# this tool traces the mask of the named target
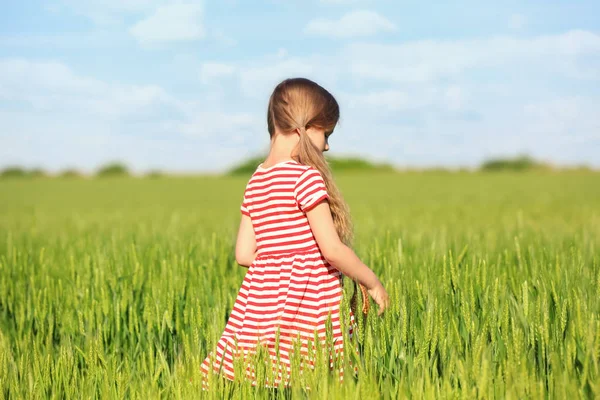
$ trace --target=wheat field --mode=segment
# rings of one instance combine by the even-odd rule
[[[289,389],[274,391],[242,381],[233,383],[216,380],[211,392],[202,392],[200,365],[220,337],[247,269],[235,263],[234,247],[245,177],[62,179],[0,180],[0,397],[8,399],[155,398],[332,398],[355,399],[440,398],[493,399],[600,398],[600,173],[404,173],[338,174],[336,180],[351,208],[356,232],[354,251],[378,275],[390,295],[391,307],[378,319],[374,303],[366,320],[359,318],[355,343],[358,353],[348,344],[346,360],[354,360],[358,366],[357,377],[347,372],[342,383],[320,363]],[[346,310],[352,285],[347,285],[342,305]]]

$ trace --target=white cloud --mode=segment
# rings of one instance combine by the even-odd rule
[[[210,35],[212,39],[214,39],[216,43],[217,43],[225,47],[231,47],[237,45],[237,39],[233,38],[228,35],[222,30],[218,28],[212,30]]]
[[[183,101],[173,96],[157,85],[129,85],[109,83],[77,74],[69,66],[55,61],[37,62],[20,59],[0,59],[0,118],[2,125],[0,132],[0,158],[2,165],[15,164],[26,166],[42,166],[52,171],[74,166],[90,172],[100,164],[116,159],[127,161],[136,171],[164,166],[172,170],[197,170],[216,171],[255,148],[259,143],[251,138],[260,136],[265,124],[256,114],[225,107],[212,99],[206,100],[199,98]],[[219,159],[218,154],[231,156],[229,159]],[[268,143],[268,135],[263,135],[264,141]]]
[[[310,21],[303,31],[308,34],[333,37],[338,38],[346,38],[372,36],[380,32],[388,32],[396,30],[396,26],[391,21],[375,12],[366,10],[358,10],[347,13],[338,20],[333,20],[322,18],[317,18]]]
[[[315,66],[307,59],[289,58],[273,62],[259,63],[255,65],[246,65],[240,68],[241,89],[244,94],[251,97],[258,97],[267,98],[270,93],[281,80],[292,77],[301,76],[309,77],[315,73]]]
[[[141,43],[147,45],[157,44],[174,41],[187,41],[200,39],[205,36],[205,31],[202,19],[203,12],[201,4],[169,4],[157,8],[152,15],[138,22],[130,28],[130,33]]]
[[[556,97],[534,103],[528,103],[523,106],[523,119],[528,120],[528,129],[536,131],[540,136],[545,135],[556,135],[560,136],[565,135],[563,139],[579,141],[593,140],[600,141],[600,114],[595,103],[595,99],[582,96],[570,96],[566,97]]]
[[[168,4],[169,0],[88,0],[84,1],[78,0],[61,0],[60,3],[50,4],[47,8],[53,12],[58,12],[64,9],[71,10],[77,14],[90,19],[100,25],[122,23],[126,17],[137,15],[149,12],[161,5]]]
[[[204,86],[201,91],[183,101],[157,85],[125,85],[106,82],[79,74],[63,63],[20,60],[0,60],[0,118],[4,125],[0,133],[0,158],[3,162],[24,160],[30,163],[40,161],[57,165],[95,165],[111,156],[126,158],[139,168],[163,165],[173,169],[219,170],[269,144],[264,115],[269,93],[282,78],[305,76],[321,84],[337,97],[341,107],[341,122],[332,138],[332,154],[359,154],[372,158],[386,157],[395,164],[430,165],[474,165],[489,156],[514,154],[525,151],[537,157],[568,163],[586,162],[598,166],[600,122],[596,111],[600,95],[595,88],[599,78],[600,36],[592,32],[572,31],[561,34],[522,38],[503,36],[475,40],[417,41],[388,45],[369,43],[352,43],[328,54],[299,55],[283,50],[246,62],[201,64],[197,57],[186,58],[184,64],[193,64],[192,73],[218,84]],[[56,145],[59,141],[73,146],[67,148]],[[586,95],[577,95],[587,83]],[[21,159],[10,158],[9,154],[21,154]]]
[[[52,61],[46,62],[34,62],[22,59],[0,59],[0,85],[1,89],[0,100],[28,104],[33,110],[41,112],[58,112],[77,113],[81,115],[94,115],[107,120],[111,120],[150,112],[156,107],[178,107],[177,101],[166,93],[161,87],[154,85],[114,85],[96,79],[78,76],[68,67],[61,63]]]
[[[67,50],[70,51],[79,51],[83,48],[88,49],[92,48],[104,50],[109,49],[113,50],[123,45],[121,33],[114,30],[95,30],[95,31],[83,33],[79,32],[75,33],[39,34],[26,34],[0,35],[0,47],[9,47],[21,50],[25,48],[51,48],[55,51]]]
[[[302,77],[314,80],[325,87],[334,87],[340,78],[340,60],[336,60],[326,56],[317,55],[298,57],[287,56],[280,48],[277,54],[252,63],[239,65],[237,69],[242,93],[255,101],[259,101],[266,106],[270,95],[275,86],[285,79],[290,78]]]
[[[202,64],[200,70],[200,79],[202,83],[206,84],[217,81],[221,78],[227,77],[232,75],[235,73],[236,69],[234,65],[222,63],[211,62],[207,62]]]
[[[353,75],[358,79],[371,79],[397,83],[428,82],[433,80],[460,76],[473,69],[486,69],[519,65],[530,67],[535,64],[544,71],[560,69],[561,65],[557,60],[577,57],[584,54],[600,53],[600,35],[590,32],[575,30],[563,34],[542,36],[523,39],[505,36],[471,40],[442,41],[438,40],[423,40],[391,45],[367,43],[352,43],[344,49],[342,57],[348,61]],[[573,65],[569,65],[571,74]]]
[[[520,30],[526,26],[527,20],[525,16],[521,14],[515,13],[516,14],[512,14],[509,20],[509,25],[510,29],[517,31]]]
[[[448,110],[453,111],[457,111],[462,110],[464,106],[466,101],[467,95],[464,90],[464,89],[456,85],[452,85],[444,89],[442,97],[444,103]]]
[[[586,163],[600,167],[597,155],[600,150],[600,115],[596,112],[598,99],[590,96],[553,96],[533,102],[518,101],[518,92],[512,106],[505,103],[497,112],[488,112],[486,118],[474,124],[465,133],[473,149],[479,149],[489,157],[513,155],[524,152],[546,161],[565,164],[579,164]]]
[[[255,114],[244,112],[228,112],[220,110],[205,111],[201,110],[197,110],[189,120],[175,124],[176,130],[184,135],[191,137],[204,138],[222,138],[224,142],[228,142],[232,137],[236,140],[242,142],[246,139],[244,135],[236,137],[241,131],[257,131],[261,129],[263,124],[267,124]]]
[[[269,57],[251,64],[238,66],[243,92],[251,97],[259,90],[264,91],[260,98],[265,100],[279,78],[293,76],[307,76],[331,90],[341,105],[341,121],[332,140],[332,154],[361,154],[373,157],[383,155],[400,164],[431,165],[474,165],[489,156],[527,152],[533,156],[572,164],[584,161],[600,167],[594,152],[600,151],[600,123],[594,113],[599,101],[598,95],[572,100],[568,83],[575,79],[598,80],[600,45],[600,36],[591,32],[577,30],[560,34],[520,38],[501,36],[474,40],[416,41],[393,45],[369,43],[353,43],[328,55],[310,55],[301,57],[285,54],[278,58]],[[549,105],[547,98],[555,98]],[[376,130],[376,135],[367,134]]]
[[[236,64],[236,72],[239,76],[242,92],[247,96],[265,99],[279,81],[288,77],[303,76],[330,87],[351,78],[355,95],[366,96],[362,101],[370,102],[384,102],[375,98],[381,94],[376,85],[384,85],[383,98],[394,97],[394,108],[414,107],[423,102],[433,104],[432,98],[439,98],[434,104],[446,104],[447,109],[462,109],[470,96],[460,84],[461,80],[471,81],[475,71],[487,74],[517,73],[521,76],[539,77],[541,73],[561,79],[597,79],[599,67],[589,55],[600,53],[600,36],[590,32],[572,31],[563,34],[519,39],[505,36],[474,40],[435,41],[431,40],[415,41],[392,45],[369,43],[350,43],[337,52],[325,55],[313,54],[300,57],[291,55],[284,51],[251,62]],[[487,92],[494,97],[511,95],[511,89],[507,89],[501,80],[496,80],[496,92]],[[476,87],[488,87],[493,83],[483,80]],[[368,100],[369,93],[373,93],[373,99]],[[347,82],[344,92],[349,91]]]
[[[430,85],[426,86],[422,85],[404,85],[400,88],[391,88],[380,90],[372,90],[366,93],[355,94],[351,93],[343,93],[340,97],[340,102],[349,108],[355,110],[369,110],[370,113],[375,113],[379,115],[390,113],[397,115],[400,113],[412,113],[416,111],[430,110],[454,112],[463,110],[466,104],[468,95],[465,89],[457,85],[442,85],[438,86]]]

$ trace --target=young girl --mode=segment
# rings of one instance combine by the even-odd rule
[[[259,165],[247,184],[241,206],[242,216],[236,243],[236,260],[240,265],[249,267],[223,334],[217,344],[215,358],[211,352],[202,363],[203,388],[207,390],[207,374],[211,369],[216,373],[222,371],[227,379],[234,380],[234,358],[254,354],[258,342],[267,348],[272,360],[287,369],[274,383],[279,386],[283,376],[290,376],[290,360],[294,340],[300,337],[303,355],[307,354],[308,341],[315,341],[315,329],[320,340],[325,341],[327,317],[331,317],[332,334],[336,352],[343,349],[343,335],[340,323],[340,304],[342,293],[342,274],[362,284],[378,305],[380,315],[389,304],[388,295],[375,274],[361,262],[348,246],[352,236],[348,209],[332,179],[330,171],[322,153],[329,149],[328,139],[338,121],[339,115],[338,103],[328,91],[307,78],[286,79],[277,86],[270,98],[267,115],[268,129],[271,139],[270,151],[265,161]],[[250,367],[245,373],[256,386],[254,370]],[[350,311],[350,322],[354,321],[354,314]],[[289,380],[285,379],[284,386],[289,385]],[[353,330],[352,325],[349,330],[350,338]]]

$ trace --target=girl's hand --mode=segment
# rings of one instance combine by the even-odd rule
[[[377,315],[380,316],[389,305],[389,297],[383,286],[380,284],[371,289],[368,289],[368,293],[379,306],[379,310]]]

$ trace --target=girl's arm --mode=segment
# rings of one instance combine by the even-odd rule
[[[347,276],[354,280],[356,280],[370,290],[383,286],[373,271],[362,262],[349,247],[342,243],[334,226],[328,201],[324,199],[306,213],[311,229],[323,256],[330,264]]]
[[[242,216],[237,237],[235,254],[236,258],[236,262],[242,266],[249,267],[256,257],[256,241],[253,226],[250,217],[242,213]]]

